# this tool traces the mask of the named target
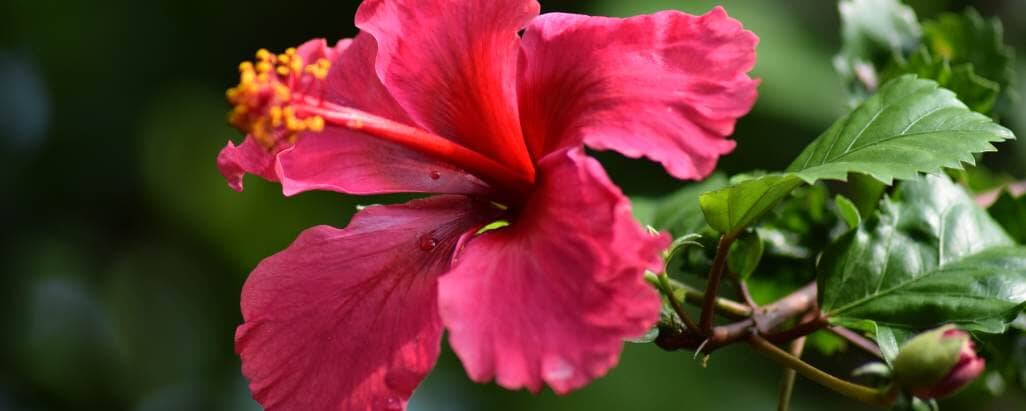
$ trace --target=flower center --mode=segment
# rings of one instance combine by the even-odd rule
[[[456,166],[499,188],[525,194],[534,183],[534,175],[518,171],[455,142],[419,128],[403,124],[359,110],[325,101],[320,93],[332,65],[326,58],[308,65],[295,49],[288,49],[284,54],[275,55],[263,49],[256,53],[256,61],[240,63],[240,83],[227,91],[227,99],[234,106],[228,118],[232,126],[251,136],[266,149],[271,150],[283,144],[294,144],[302,133],[322,132],[326,126],[335,126],[396,143]]]
[[[232,126],[249,134],[265,148],[271,149],[283,140],[293,143],[300,132],[311,131],[322,131],[324,127],[324,119],[317,115],[300,117],[293,105],[295,90],[303,88],[309,89],[326,78],[331,63],[326,59],[320,59],[313,64],[307,65],[292,47],[282,54],[276,56],[263,48],[256,53],[256,63],[247,61],[240,64],[240,83],[227,91],[227,98],[234,108],[229,116],[229,122]]]

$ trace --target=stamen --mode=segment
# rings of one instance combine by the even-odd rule
[[[306,65],[296,49],[291,48],[279,55],[274,55],[264,48],[256,52],[256,62],[244,62],[239,65],[240,81],[237,86],[227,91],[226,97],[234,107],[229,117],[230,124],[240,130],[249,134],[265,148],[270,149],[278,145],[280,141],[294,142],[298,133],[310,131],[315,132],[323,130],[325,124],[323,119],[316,116],[305,115],[293,107],[295,97],[290,85],[324,81],[331,64],[327,59],[319,59],[313,64]]]

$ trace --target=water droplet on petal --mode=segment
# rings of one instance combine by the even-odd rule
[[[399,398],[395,397],[389,397],[384,400],[383,409],[386,411],[402,411],[403,407],[402,402]]]
[[[428,233],[420,237],[419,241],[419,245],[420,249],[426,251],[430,251],[434,249],[438,244],[438,240],[432,237]]]
[[[554,382],[559,382],[569,380],[574,376],[576,371],[573,365],[564,359],[560,358],[556,358],[556,359],[548,361],[543,365],[545,377],[548,380]]]
[[[433,180],[437,180],[441,178],[441,173],[438,171],[431,171],[430,174],[430,178]]]

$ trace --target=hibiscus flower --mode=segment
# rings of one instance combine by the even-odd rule
[[[541,15],[535,0],[367,0],[356,13],[360,35],[332,46],[315,39],[278,56],[261,50],[255,62],[240,65],[241,82],[227,94],[235,107],[230,122],[248,134],[242,145],[227,144],[217,164],[233,188],[241,191],[244,172],[281,183],[286,196],[313,189],[355,194],[429,193],[434,195],[399,205],[371,206],[360,210],[345,229],[317,226],[304,231],[289,248],[260,262],[245,284],[240,301],[245,322],[236,331],[236,347],[255,398],[270,410],[401,410],[437,359],[443,330],[472,380],[537,391],[546,385],[558,393],[567,393],[606,373],[617,361],[625,339],[640,336],[659,319],[660,297],[642,280],[645,269],[659,270],[668,235],[651,235],[632,218],[628,201],[583,146],[656,160],[679,179],[699,179],[712,172],[718,157],[734,149],[729,136],[738,117],[748,112],[756,97],[757,81],[746,75],[754,63],[757,38],[719,8],[699,17],[673,11],[624,19],[553,13]]]

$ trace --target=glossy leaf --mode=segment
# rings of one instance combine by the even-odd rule
[[[899,353],[901,344],[904,342],[894,328],[884,326],[880,326],[874,322],[870,322],[872,327],[875,328],[875,339],[885,360],[888,364],[892,363]]]
[[[703,194],[700,199],[701,207],[707,221],[712,228],[726,235],[734,236],[747,227],[755,223],[758,219],[771,210],[794,189],[803,184],[802,180],[794,175],[784,174],[773,174],[747,180],[723,189]]]
[[[1011,132],[985,116],[971,111],[950,91],[939,88],[936,82],[903,76],[888,83],[851,113],[839,120],[805,149],[784,174],[772,174],[749,180],[703,195],[700,200],[703,211],[710,226],[725,235],[734,236],[760,218],[803,182],[811,184],[823,179],[846,180],[850,173],[864,174],[886,184],[892,184],[894,179],[912,179],[920,173],[937,172],[944,168],[961,168],[963,163],[975,163],[974,154],[994,150],[992,143],[1015,138]]]
[[[856,205],[848,198],[841,195],[835,196],[835,205],[840,216],[845,222],[849,229],[853,229],[857,227],[861,224],[862,218]]]
[[[818,267],[821,309],[832,321],[865,329],[868,320],[890,327],[924,328],[952,322],[961,324],[965,328],[988,332],[1000,332],[1023,308],[1026,297],[1026,248],[1016,246],[1003,230],[959,187],[943,176],[927,176],[902,184],[894,196],[883,201],[878,214],[864,222],[860,228],[841,237],[824,251]]]
[[[810,145],[787,169],[809,183],[822,179],[844,180],[851,172],[866,174],[889,185],[895,179],[911,179],[918,173],[936,172],[943,168],[961,168],[963,163],[975,163],[974,153],[994,151],[993,143],[1015,138],[1013,134],[987,117],[971,111],[950,91],[939,88],[936,82],[904,76],[891,81],[851,113],[840,120]]]

